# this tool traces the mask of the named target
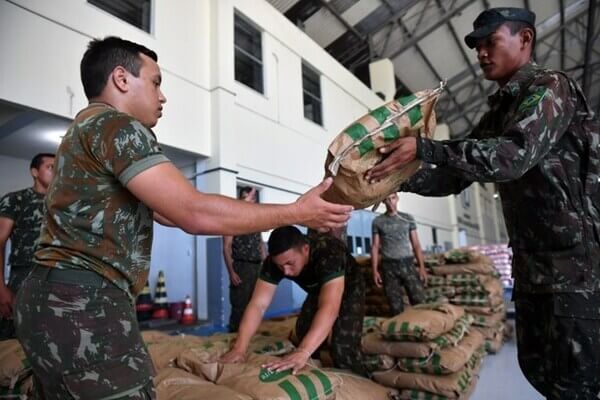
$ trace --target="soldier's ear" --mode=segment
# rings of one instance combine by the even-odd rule
[[[125,68],[120,66],[115,67],[110,76],[109,79],[118,90],[122,92],[127,92],[129,88],[128,85],[129,72]]]
[[[30,171],[30,173],[34,179],[37,179],[39,175],[39,173],[38,169],[34,168],[31,168]]]
[[[523,50],[529,47],[531,48],[533,45],[534,33],[532,29],[528,27],[525,27],[520,31],[521,47]]]

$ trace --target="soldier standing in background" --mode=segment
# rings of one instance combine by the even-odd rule
[[[229,236],[223,236],[223,253],[230,280],[229,295],[231,307],[231,311],[229,323],[229,332],[237,332],[242,317],[245,309],[252,295],[260,271],[261,263],[266,257],[266,248],[260,232],[243,235]],[[256,194],[256,188],[246,187],[241,187],[239,194],[239,199],[256,204],[257,199]]]
[[[527,10],[515,8],[494,8],[482,12],[473,23],[474,30],[464,38],[467,45],[475,50],[485,78],[499,83],[499,90],[489,98],[490,109],[467,138],[460,140],[439,141],[421,138],[400,139],[381,150],[388,157],[366,174],[368,179],[375,181],[412,160],[420,159],[437,167],[422,170],[401,186],[400,190],[433,196],[457,194],[474,182],[497,182],[513,254],[514,293],[519,365],[530,383],[548,399],[600,399],[600,127],[578,84],[562,72],[545,69],[531,60],[536,39],[535,14]]]
[[[0,199],[0,340],[16,337],[12,320],[15,295],[22,283],[33,267],[33,256],[43,220],[44,198],[53,176],[54,154],[39,153],[30,162],[30,172],[34,182],[32,187],[15,192],[9,193]],[[10,273],[8,285],[5,284],[4,264],[6,248],[6,244],[9,239],[11,240],[11,252],[9,257]]]
[[[413,215],[397,211],[398,195],[394,193],[386,198],[384,202],[387,212],[375,218],[372,223],[372,242],[371,259],[374,283],[379,287],[383,286],[393,315],[397,315],[404,310],[403,297],[403,288],[405,289],[412,305],[423,303],[425,299],[424,285],[427,281],[427,274],[425,268],[423,255],[417,233],[417,228]],[[416,258],[419,270],[418,275],[413,263]]]

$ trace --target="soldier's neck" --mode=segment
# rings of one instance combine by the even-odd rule
[[[48,188],[41,184],[39,181],[35,180],[34,181],[33,190],[37,193],[45,195],[47,192],[47,190]]]

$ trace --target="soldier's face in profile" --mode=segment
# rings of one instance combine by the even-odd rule
[[[290,249],[276,256],[272,256],[271,259],[280,270],[288,277],[294,277],[299,275],[308,262],[310,249],[308,243],[299,247]]]
[[[130,101],[128,112],[146,126],[151,128],[155,126],[162,115],[163,104],[166,103],[166,99],[161,90],[162,76],[157,63],[153,59],[141,53],[139,56],[142,62],[138,78],[131,74],[128,75],[128,93]]]
[[[397,210],[398,196],[398,195],[394,193],[386,198],[384,202],[385,205],[387,209],[387,211],[392,212]]]
[[[496,31],[484,38],[478,40],[475,48],[480,66],[486,79],[498,82],[500,85],[504,85],[520,67],[524,56],[523,52],[529,52],[524,46],[522,31],[512,34],[508,26],[505,24],[499,27]]]
[[[54,161],[54,157],[43,157],[42,162],[38,168],[32,168],[31,172],[33,177],[45,188],[48,188],[52,180],[53,176]]]

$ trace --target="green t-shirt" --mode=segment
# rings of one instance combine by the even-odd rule
[[[12,267],[29,266],[33,261],[33,256],[38,239],[40,235],[40,231],[43,219],[44,207],[44,194],[38,193],[31,188],[27,188],[16,192],[9,193],[0,199],[0,216],[12,220],[14,224],[10,237],[11,243],[11,252],[9,258],[9,263]]]
[[[66,134],[56,155],[54,172],[55,176],[46,197],[47,211],[38,249],[35,254],[35,261],[42,266],[70,269],[83,269],[97,272],[133,296],[144,286],[148,275],[153,232],[153,212],[126,189],[126,184],[139,173],[158,164],[170,161],[163,154],[152,131],[130,116],[102,103],[93,103],[78,114]]]

